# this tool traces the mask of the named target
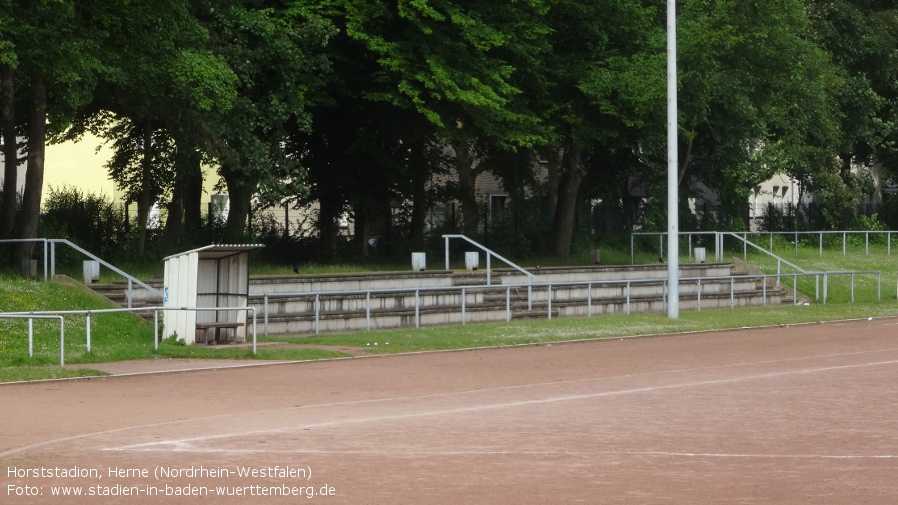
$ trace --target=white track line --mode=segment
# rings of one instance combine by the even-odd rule
[[[898,351],[898,347],[891,348],[809,356],[776,360],[768,360],[721,365],[710,367],[696,367],[600,377],[554,381],[441,393],[412,396],[407,396],[315,404],[284,408],[262,410],[253,412],[231,413],[170,421],[118,428],[63,437],[30,444],[0,452],[0,458],[9,456],[26,451],[69,441],[129,431],[191,423],[209,421],[241,415],[250,415],[262,413],[306,409],[336,407],[427,399],[539,387],[637,377],[665,374],[683,373],[698,370],[706,371],[710,370],[802,361]],[[731,381],[748,380],[763,376],[753,376],[744,378],[736,378]],[[806,373],[800,370],[793,372],[785,372],[779,375]],[[894,361],[871,363],[875,365],[896,363]],[[869,365],[868,364],[845,366],[849,368]],[[670,387],[689,387],[688,383],[683,385]],[[818,371],[830,370],[829,367]],[[607,395],[613,393],[601,393]]]
[[[437,409],[421,412],[357,418],[346,418],[330,421],[278,428],[244,431],[238,433],[218,434],[164,441],[158,441],[107,448],[102,450],[115,451],[149,451],[202,452],[191,447],[192,444],[231,438],[289,432],[354,424],[363,424],[431,417],[556,403],[645,393],[686,388],[714,386],[756,380],[773,379],[783,377],[898,364],[898,359],[861,364],[822,367],[784,372],[776,372],[719,379],[627,389],[535,399],[483,404],[449,409]]]

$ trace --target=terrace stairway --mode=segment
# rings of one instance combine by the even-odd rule
[[[538,268],[530,271],[534,276],[529,306],[527,277],[512,269],[494,269],[488,287],[485,272],[416,272],[331,276],[271,276],[250,278],[250,304],[256,307],[260,325],[264,324],[265,302],[263,295],[267,294],[267,330],[269,334],[309,334],[317,332],[342,332],[374,329],[488,322],[537,318],[577,317],[644,312],[663,312],[666,306],[664,298],[667,265],[654,265]],[[680,309],[692,310],[737,306],[757,306],[789,302],[780,286],[769,280],[766,289],[758,279],[718,279],[722,277],[748,273],[726,263],[682,264],[680,268]],[[699,297],[699,282],[690,278],[703,278]]]
[[[342,332],[374,329],[457,324],[543,318],[576,317],[647,312],[663,312],[666,307],[664,296],[667,265],[657,265],[533,268],[533,287],[528,290],[527,277],[513,269],[493,269],[489,287],[485,272],[450,272],[440,271],[329,275],[254,276],[250,278],[250,306],[255,306],[260,333],[266,330],[270,334],[312,334],[318,332]],[[680,264],[680,310],[693,310],[737,306],[754,306],[792,302],[791,293],[768,278],[766,289],[760,279],[719,279],[726,276],[756,274],[743,263]],[[123,306],[127,305],[127,282],[109,284],[94,284],[87,287]],[[161,301],[151,298],[143,289],[134,289],[132,303],[134,307],[159,305]],[[162,280],[153,280],[147,283],[161,289]],[[699,298],[699,282],[693,278],[701,278],[701,294]],[[266,296],[268,314],[265,318]]]

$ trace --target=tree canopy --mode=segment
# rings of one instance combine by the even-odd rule
[[[518,213],[524,200],[540,210],[531,219],[544,230],[539,250],[562,258],[571,252],[588,201],[603,201],[619,215],[603,233],[626,232],[637,223],[630,210],[637,186],[647,192],[649,215],[641,224],[652,226],[652,209],[662,209],[665,161],[665,11],[656,0],[394,0],[175,0],[168,2],[105,0],[0,0],[0,128],[5,158],[0,237],[37,237],[45,144],[56,139],[75,139],[88,130],[107,139],[117,152],[106,169],[138,208],[134,251],[143,256],[148,210],[155,202],[167,208],[166,247],[175,248],[200,239],[202,163],[215,169],[232,204],[220,239],[243,241],[252,211],[276,207],[314,206],[318,257],[336,258],[342,215],[355,221],[354,254],[366,258],[374,236],[397,252],[425,246],[428,214],[439,203],[459,210],[444,212],[442,228],[474,235],[483,230],[485,195],[477,193],[477,178],[490,171],[514,197]],[[717,226],[745,226],[748,191],[776,172],[792,176],[823,210],[824,225],[837,226],[869,188],[853,168],[876,165],[893,174],[898,156],[898,11],[892,2],[865,0],[683,0],[678,4],[680,191],[687,196],[699,183],[715,192],[721,203]],[[25,190],[17,211],[16,166],[27,163]]]

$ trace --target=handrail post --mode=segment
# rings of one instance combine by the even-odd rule
[[[444,250],[445,266],[445,270],[448,271],[450,270],[449,249],[449,242],[450,238],[448,236],[444,236],[444,244],[445,242]]]
[[[415,290],[415,322],[416,328],[420,328],[420,290]]]
[[[767,306],[767,285],[766,280],[767,276],[765,275],[763,276],[762,277],[762,302],[763,306]]]
[[[697,279],[697,312],[701,312],[701,278]]]
[[[59,316],[60,320],[60,367],[64,367],[64,320],[62,316]]]
[[[269,308],[268,293],[265,293],[263,297],[263,307],[264,311],[263,318],[263,327],[264,335],[267,336],[269,335]]]
[[[828,276],[825,272],[823,275],[823,304],[825,305],[827,300],[828,292]]]
[[[592,317],[592,283],[588,283],[587,288],[588,286],[588,293],[587,300],[588,304],[587,309],[587,317]]]
[[[256,356],[257,352],[257,321],[256,312],[254,307],[249,307],[248,309],[252,310],[253,328],[253,355]],[[235,339],[236,342],[236,336]]]
[[[529,278],[528,285],[528,312],[532,312],[532,278]]]
[[[320,294],[316,294],[314,303],[315,319],[314,325],[315,329],[315,335],[319,334],[320,330],[320,325],[319,321],[320,315]]]
[[[43,263],[44,281],[48,281],[48,243],[47,239],[43,239]]]
[[[466,325],[466,288],[461,288],[461,313],[462,325]]]
[[[491,285],[491,253],[488,251],[486,255],[487,277],[487,286]]]
[[[855,299],[854,294],[855,276],[853,272],[850,274],[851,286],[851,303],[854,303]]]
[[[366,331],[370,331],[371,327],[371,322],[370,318],[371,310],[371,294],[370,290],[366,292]]]
[[[91,351],[91,311],[87,311],[86,316],[86,349],[89,354]]]
[[[547,288],[548,313],[548,320],[552,320],[552,286],[550,283]]]
[[[510,322],[511,318],[511,313],[510,290],[510,286],[506,287],[506,322]]]
[[[29,357],[33,358],[33,318],[28,318],[28,332],[29,338],[28,342],[29,346]]]
[[[631,282],[627,280],[626,289],[627,289],[626,296],[626,314],[630,316],[631,310]]]
[[[154,309],[154,350],[158,350],[159,343],[159,339],[158,316],[158,309]]]
[[[846,256],[847,233],[845,232],[842,233],[843,237],[843,257]]]

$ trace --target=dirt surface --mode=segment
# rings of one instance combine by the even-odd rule
[[[893,504],[898,493],[898,400],[898,319],[878,320],[518,348],[380,357],[10,385],[0,386],[0,481],[0,503],[305,503],[311,490],[313,501],[347,504],[534,504],[542,503],[673,504],[769,503],[786,504]]]

